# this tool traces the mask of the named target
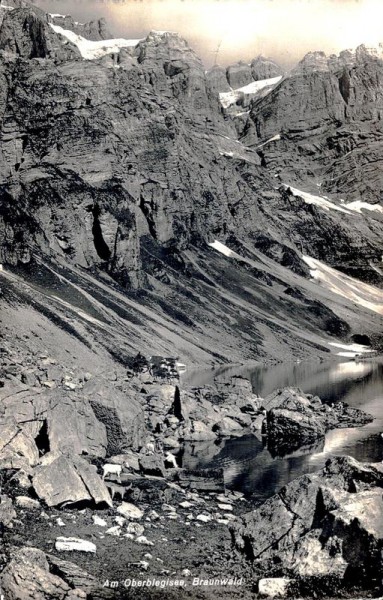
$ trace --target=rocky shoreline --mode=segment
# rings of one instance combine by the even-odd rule
[[[182,464],[182,444],[252,434],[263,439],[270,452],[280,455],[323,437],[329,428],[359,426],[371,421],[371,416],[340,403],[329,406],[297,389],[278,390],[264,399],[253,394],[250,382],[240,376],[199,388],[182,389],[175,360],[138,355],[123,373],[105,375],[68,373],[49,356],[42,356],[37,367],[25,357],[17,356],[4,346],[1,386],[0,453],[1,498],[0,515],[2,541],[0,587],[6,598],[102,599],[107,598],[213,598],[218,591],[226,598],[285,597],[311,597],[318,581],[324,597],[353,597],[363,590],[374,595],[379,589],[378,570],[382,543],[377,517],[382,504],[383,475],[374,467],[361,465],[348,458],[333,459],[320,474],[300,477],[263,504],[226,487],[223,470],[186,470]]]

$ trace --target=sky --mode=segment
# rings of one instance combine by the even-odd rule
[[[35,4],[49,12],[69,14],[81,22],[101,17],[105,17],[115,37],[136,38],[145,37],[151,29],[177,31],[186,39],[202,59],[207,68],[213,65],[217,55],[217,63],[225,66],[240,60],[249,61],[260,54],[274,59],[285,68],[293,66],[309,51],[322,50],[329,54],[362,44],[375,45],[383,41],[383,0],[34,0]]]

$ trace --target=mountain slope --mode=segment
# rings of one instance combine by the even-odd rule
[[[316,137],[320,116],[322,140],[331,133],[336,118],[347,119],[333,72],[302,68],[252,100],[250,114],[240,121],[221,106],[216,82],[184,40],[174,33],[152,32],[146,39],[113,49],[106,43],[104,56],[91,60],[82,56],[80,47],[52,23],[52,16],[25,6],[6,11],[0,33],[2,93],[0,100],[1,137],[0,174],[0,255],[7,273],[11,265],[14,277],[23,277],[29,291],[36,265],[44,265],[68,280],[60,287],[73,291],[73,282],[92,307],[105,315],[106,304],[109,344],[126,352],[136,349],[186,356],[190,363],[316,355],[327,352],[332,338],[348,340],[353,333],[371,335],[381,331],[381,315],[366,308],[356,310],[353,301],[313,283],[302,253],[381,286],[380,260],[383,219],[379,211],[346,209],[338,200],[309,202],[301,189],[318,189],[311,156],[294,149],[293,121],[290,133],[277,136],[292,114],[302,115],[298,136]],[[217,240],[237,253],[235,258],[220,254],[208,245]],[[323,151],[318,159],[322,169],[336,170],[336,162]],[[243,67],[229,70],[228,81],[237,80]],[[366,127],[375,128],[374,114],[366,113]],[[346,200],[370,200],[361,191]],[[371,68],[378,74],[383,63],[374,58]],[[322,112],[314,105],[327,98]],[[46,304],[52,295],[41,289]],[[61,291],[66,302],[72,303],[69,293]],[[367,137],[366,152],[373,153]],[[130,323],[127,307],[135,316]],[[378,79],[373,90],[380,94]],[[288,187],[299,180],[298,189]],[[88,28],[75,34],[85,36]]]

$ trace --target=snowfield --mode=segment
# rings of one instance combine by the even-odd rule
[[[363,209],[367,210],[372,211],[383,213],[383,207],[377,204],[370,204],[366,202],[360,201],[354,201],[352,202],[344,205],[348,210],[352,210],[361,214]]]
[[[294,197],[301,197],[305,203],[314,205],[318,206],[327,211],[333,210],[347,214],[351,214],[350,210],[340,206],[322,197],[311,194],[307,192],[304,192],[290,186],[286,185],[285,187],[290,189]]]
[[[50,23],[51,28],[57,33],[67,38],[69,41],[77,46],[83,58],[87,60],[94,60],[111,53],[120,53],[121,48],[134,47],[142,40],[138,39],[129,40],[125,39],[116,39],[93,41],[87,39],[71,31]]]
[[[310,273],[313,279],[317,282],[336,294],[348,299],[352,302],[376,313],[383,315],[383,290],[355,279],[340,272],[316,259],[303,255],[303,259],[310,268]]]
[[[281,139],[281,135],[279,134],[277,134],[275,135],[264,142],[257,146],[257,148],[260,148],[271,142],[275,141],[279,141]]]
[[[317,196],[310,193],[299,190],[291,186],[285,185],[285,187],[290,189],[294,197],[300,197],[308,204],[313,204],[327,211],[333,210],[347,214],[352,215],[352,213],[356,213],[363,214],[361,210],[375,211],[383,214],[383,207],[378,204],[371,204],[361,201],[354,201],[350,203],[345,203],[340,206],[323,196]],[[269,142],[274,140],[278,136],[275,136],[258,147],[260,147]]]
[[[336,353],[337,356],[352,358],[354,358],[359,355],[366,353],[370,353],[375,352],[368,347],[360,344],[345,344],[338,342],[329,342],[329,345],[336,348],[342,350]]]
[[[228,108],[232,105],[236,103],[239,99],[245,95],[255,95],[263,89],[269,87],[274,88],[277,84],[282,78],[282,76],[272,78],[263,80],[256,81],[249,84],[240,88],[235,89],[229,92],[224,92],[219,94],[219,98],[221,103],[224,108]]]

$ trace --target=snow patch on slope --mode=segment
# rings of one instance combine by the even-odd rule
[[[255,94],[265,87],[272,85],[276,85],[282,78],[282,76],[277,76],[277,77],[251,82],[251,83],[236,90],[244,93],[245,94]]]
[[[269,143],[275,141],[279,141],[281,139],[281,135],[279,134],[277,134],[275,135],[264,142],[257,146],[257,148],[260,148]]]
[[[51,28],[57,33],[67,38],[69,41],[77,46],[83,58],[87,60],[94,60],[111,53],[119,53],[122,48],[134,47],[142,40],[138,39],[129,40],[125,39],[116,39],[93,41],[87,39],[71,31],[50,23]]]
[[[344,274],[316,259],[303,255],[302,258],[310,268],[310,273],[314,280],[336,294],[343,297],[356,304],[364,307],[376,313],[383,315],[383,290],[362,282]]]
[[[361,214],[363,209],[367,210],[372,211],[383,213],[383,207],[377,204],[371,204],[366,202],[360,201],[353,201],[353,202],[343,205],[349,210],[351,210]]]
[[[226,246],[220,242],[216,240],[213,242],[207,245],[213,248],[222,254],[228,257],[232,257],[236,254]]]
[[[378,204],[372,204],[359,200],[348,203],[345,203],[340,206],[330,200],[325,196],[317,196],[310,193],[301,191],[285,184],[285,187],[290,189],[294,197],[300,197],[308,204],[313,204],[322,208],[323,209],[328,211],[333,210],[351,215],[354,213],[363,214],[362,210],[374,211],[383,214],[383,207]],[[272,141],[278,137],[275,136],[262,144],[258,148],[271,141]],[[342,204],[345,201],[341,200]]]
[[[242,97],[246,95],[255,95],[263,89],[267,87],[274,87],[282,78],[282,76],[272,78],[263,80],[256,81],[249,84],[240,88],[235,89],[229,92],[224,92],[219,94],[219,98],[221,103],[224,108],[229,108],[233,104],[234,104]]]
[[[344,207],[341,207],[325,198],[320,196],[316,196],[307,192],[304,192],[290,186],[284,186],[288,189],[289,187],[294,197],[301,197],[305,203],[309,204],[313,204],[322,208],[323,209],[328,211],[333,210],[347,214],[351,214],[350,210]]]
[[[375,352],[368,347],[364,345],[358,344],[345,344],[338,342],[329,342],[329,345],[338,349],[341,349],[342,351],[336,353],[337,356],[347,357],[350,358],[354,358],[357,356],[362,354]]]

